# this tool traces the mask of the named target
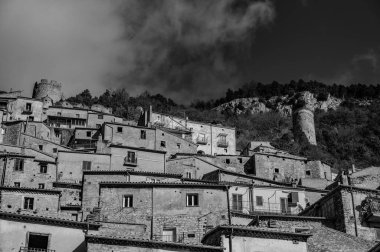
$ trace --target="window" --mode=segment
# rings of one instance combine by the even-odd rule
[[[40,163],[40,173],[47,173],[47,164],[46,163],[42,163],[41,165]]]
[[[82,165],[82,169],[85,171],[87,171],[91,170],[91,161],[83,161]]]
[[[20,187],[20,185],[21,187],[20,182],[14,182],[14,187]]]
[[[177,148],[180,149],[181,149],[181,144],[179,143],[177,143]]]
[[[117,131],[118,133],[122,133],[123,132],[123,128],[121,127],[117,127]]]
[[[24,160],[22,159],[15,159],[15,165],[14,170],[17,171],[23,171],[24,165]]]
[[[101,124],[96,124],[96,128],[99,128],[97,129],[101,128]]]
[[[80,118],[80,115],[78,114],[76,114],[76,118]]]
[[[166,146],[166,142],[165,141],[161,141],[161,142],[160,146],[165,148]]]
[[[34,121],[34,116],[28,116],[28,121]]]
[[[310,176],[311,175],[311,171],[310,170],[306,170],[306,176]]]
[[[275,168],[274,171],[275,173],[279,173],[279,169],[277,168]]]
[[[263,206],[263,197],[261,196],[256,196],[256,206]]]
[[[29,233],[28,240],[28,247],[27,251],[47,251],[49,246],[49,234],[31,233]]]
[[[226,164],[230,164],[230,159],[226,159]]]
[[[57,112],[57,115],[60,116],[63,114],[61,112]]]
[[[186,178],[187,178],[191,179],[192,177],[192,173],[190,172],[186,172]]]
[[[140,134],[140,138],[142,139],[146,139],[146,130],[141,130]]]
[[[199,206],[198,194],[187,194],[187,206]]]
[[[98,119],[103,119],[103,115],[98,115]]]
[[[289,192],[288,199],[288,206],[297,206],[298,200],[299,202],[298,192],[291,192],[290,194]]]
[[[124,161],[126,162],[124,163],[133,163],[133,164],[137,163],[136,154],[136,153],[132,151],[128,151],[127,154],[127,156]]]
[[[243,207],[242,195],[240,194],[232,194],[232,210],[238,211],[242,211]]]
[[[133,207],[133,195],[124,195],[123,198],[123,206],[124,208],[128,207],[129,208]]]
[[[324,178],[327,179],[327,172],[324,172]]]
[[[87,131],[86,133],[87,137],[91,137],[91,131]]]
[[[57,153],[57,148],[53,148],[53,153]]]
[[[33,105],[30,103],[26,103],[26,111],[31,111],[31,106]]]
[[[238,158],[239,163],[242,163],[242,158]]]
[[[34,206],[34,198],[26,197],[24,199],[24,209],[31,210],[33,210]]]
[[[78,214],[72,214],[71,217],[72,215],[72,220],[77,221],[78,221]]]
[[[45,189],[45,184],[43,183],[39,183],[38,186],[39,189]]]
[[[42,151],[43,149],[43,145],[39,145],[39,150]]]

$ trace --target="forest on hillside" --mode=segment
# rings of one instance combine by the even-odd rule
[[[234,91],[228,89],[224,97],[216,100],[204,101],[195,101],[189,106],[178,104],[160,94],[153,95],[147,92],[134,97],[129,95],[125,89],[118,89],[113,91],[107,90],[98,97],[93,97],[88,89],[75,96],[67,99],[69,102],[80,103],[90,106],[96,103],[112,108],[115,114],[133,120],[137,120],[140,114],[138,107],[147,109],[151,104],[155,111],[181,116],[186,116],[193,120],[215,123],[222,123],[227,126],[237,127],[237,143],[239,150],[252,140],[263,141],[269,141],[275,146],[294,154],[305,156],[311,159],[319,159],[331,165],[337,170],[348,169],[354,164],[360,168],[371,166],[380,166],[380,86],[357,84],[349,86],[335,85],[326,85],[315,81],[307,82],[300,80],[297,82],[293,81],[283,84],[275,82],[266,85],[259,83],[249,83]],[[303,91],[309,91],[315,94],[318,100],[325,100],[329,94],[346,100],[337,110],[324,112],[320,111],[315,111],[315,123],[318,146],[311,146],[305,141],[297,142],[293,141],[291,118],[283,117],[279,114],[273,112],[253,115],[248,113],[237,115],[229,111],[219,113],[211,109],[214,107],[237,98],[256,97],[267,99],[273,96],[291,95]],[[354,100],[371,100],[368,106],[359,106]]]

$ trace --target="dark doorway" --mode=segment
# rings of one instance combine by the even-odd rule
[[[29,233],[28,246],[28,248],[48,249],[48,247],[49,235],[45,234],[31,233]]]

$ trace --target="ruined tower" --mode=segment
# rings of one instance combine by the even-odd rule
[[[52,80],[51,79],[50,84],[47,79],[41,79],[41,83],[35,83],[33,91],[33,98],[37,99],[41,99],[47,96],[51,98],[53,102],[54,103],[55,103],[61,100],[63,95],[61,90],[62,88],[62,84],[57,82],[57,81]]]
[[[313,111],[312,111],[306,107],[305,107],[298,109],[293,112],[293,133],[296,140],[299,141],[301,140],[304,135],[308,141],[311,145],[317,145],[316,138],[314,122],[314,115]]]
[[[317,101],[312,93],[308,92],[302,92],[298,94],[297,93],[295,101],[293,105],[293,132],[295,140],[299,142],[304,136],[308,142],[312,145],[317,145],[316,138],[314,120],[314,108]]]

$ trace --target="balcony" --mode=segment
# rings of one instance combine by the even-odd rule
[[[171,242],[178,243],[182,243],[199,244],[201,243],[201,239],[202,237],[195,235],[197,234],[192,234],[195,236],[191,236],[191,234],[187,234],[183,233],[184,234],[176,235],[153,235],[153,240],[156,241]]]
[[[250,202],[246,201],[241,201],[243,202],[231,202],[230,209],[233,212],[246,214],[265,215],[297,215],[304,209],[298,207],[291,204],[286,204],[286,205],[279,203],[274,203],[262,202],[258,205],[255,201],[252,205]]]
[[[91,143],[88,143],[74,144],[71,145],[71,148],[76,149],[95,149],[97,147],[97,143],[95,142]]]
[[[208,138],[206,137],[202,137],[198,136],[196,139],[196,143],[200,144],[205,145],[208,143]]]
[[[227,141],[223,140],[219,140],[217,143],[217,145],[218,147],[227,148],[229,145]]]
[[[126,157],[124,160],[124,165],[127,166],[137,166],[137,159],[136,157],[132,158],[130,157]]]
[[[22,112],[22,114],[28,114],[29,115],[33,113],[32,109],[23,109]]]
[[[33,248],[24,247],[20,247],[20,248],[19,252],[55,252],[56,250],[47,249]]]

